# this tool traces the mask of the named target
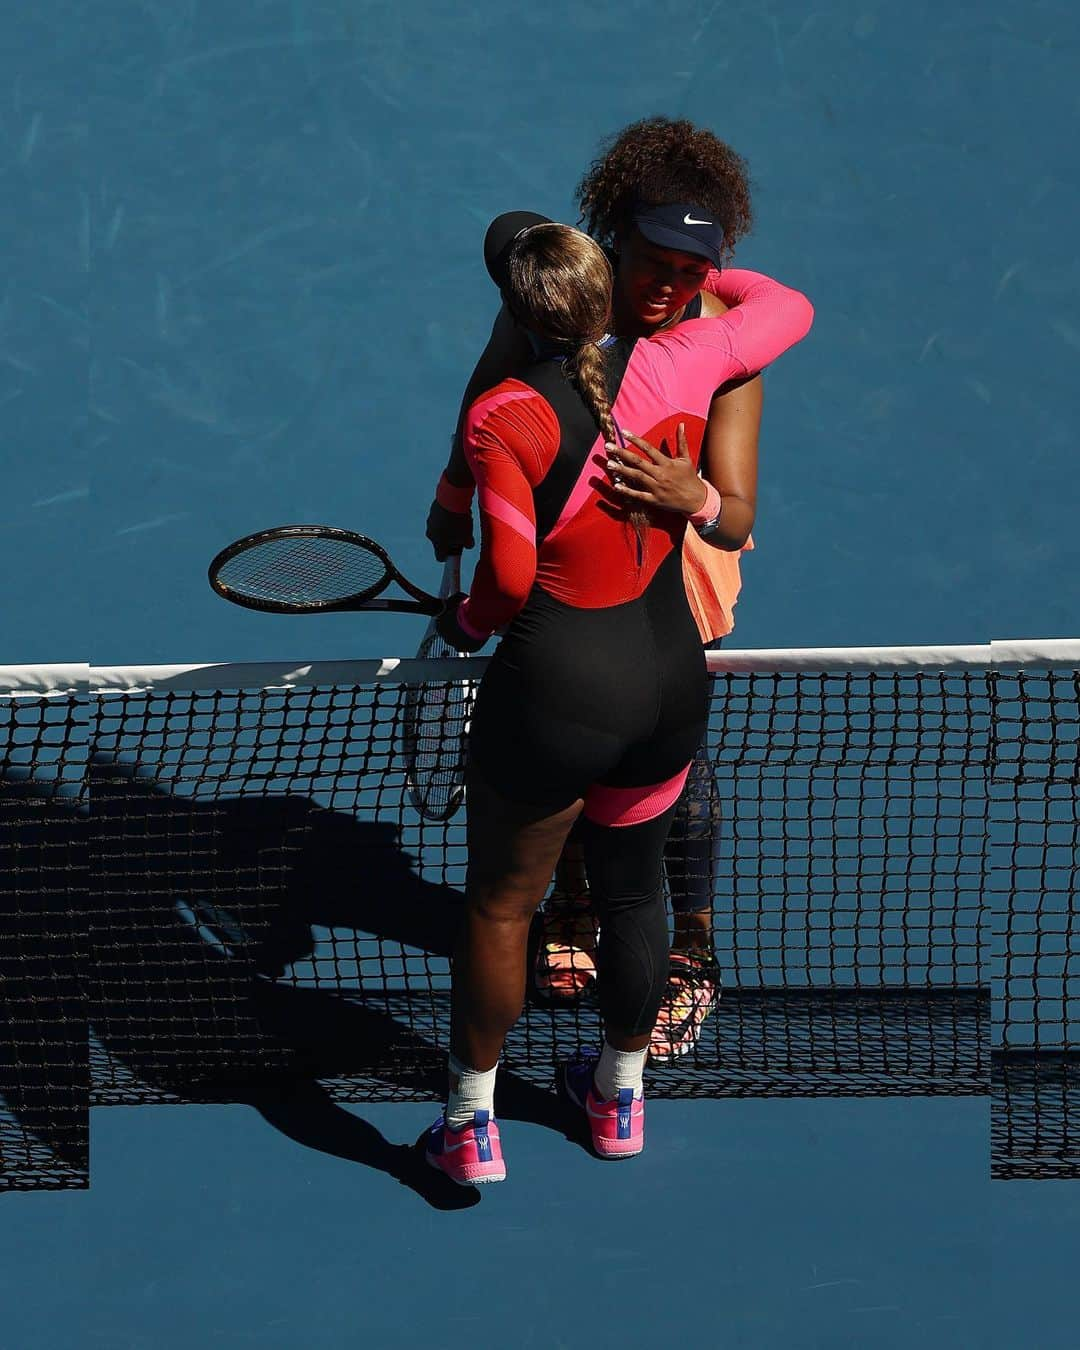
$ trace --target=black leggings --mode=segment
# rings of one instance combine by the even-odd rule
[[[669,947],[666,915],[662,889],[661,856],[674,811],[674,806],[662,815],[640,825],[614,828],[600,826],[584,818],[578,822],[592,897],[600,922],[597,958],[598,996],[603,1021],[628,1037],[646,1035],[653,1029],[668,979]]]
[[[605,609],[578,609],[560,602],[536,586],[488,665],[477,697],[470,730],[470,765],[500,797],[556,813],[584,800],[580,830],[589,882],[601,922],[598,975],[601,1010],[606,1022],[626,1036],[643,1036],[652,1030],[668,977],[668,935],[662,889],[663,849],[676,807],[675,797],[704,732],[708,683],[700,641],[686,599],[678,550],[662,560],[646,590],[635,600]]]
[[[715,891],[716,837],[721,820],[720,801],[706,730],[691,766],[683,792],[677,804],[664,852],[673,913],[701,913],[711,910]],[[722,638],[706,644],[705,651],[721,647]],[[711,704],[713,689],[710,681],[709,699]]]

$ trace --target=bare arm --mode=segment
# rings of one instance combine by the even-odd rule
[[[714,396],[710,409],[701,451],[701,470],[703,477],[717,489],[722,500],[720,520],[716,530],[705,536],[705,541],[715,547],[728,551],[735,551],[743,547],[753,527],[756,507],[758,448],[763,402],[763,380],[759,375],[745,381],[728,383]]]
[[[726,551],[736,551],[744,545],[753,527],[756,505],[758,447],[763,403],[763,383],[761,375],[749,379],[729,382],[716,392],[711,404],[701,452],[701,473],[720,493],[723,503],[720,522],[716,531],[705,537],[708,544]],[[725,314],[729,307],[715,294],[706,289],[702,294],[702,317],[711,317]]]

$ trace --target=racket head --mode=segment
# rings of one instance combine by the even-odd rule
[[[474,681],[406,686],[402,727],[402,746],[406,764],[406,784],[410,802],[421,818],[444,823],[459,810],[465,800],[465,771],[467,756],[467,736],[476,691]],[[417,658],[444,659],[464,656],[439,635],[432,621],[417,649]],[[443,599],[460,591],[460,557],[447,559],[439,592]]]
[[[281,613],[315,613],[362,606],[386,589],[396,572],[386,551],[374,540],[352,531],[324,525],[284,525],[260,531],[233,542],[215,556],[207,572],[212,590],[230,602],[259,611]]]

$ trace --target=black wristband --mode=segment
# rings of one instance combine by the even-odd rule
[[[459,592],[445,599],[442,608],[436,618],[436,629],[446,642],[456,650],[462,652],[473,652],[479,650],[487,640],[487,636],[477,637],[466,632],[458,622],[457,614],[461,604],[466,598],[465,592]]]

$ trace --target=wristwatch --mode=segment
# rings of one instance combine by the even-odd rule
[[[701,538],[706,538],[717,530],[720,522],[722,512],[718,511],[714,517],[694,527]]]

